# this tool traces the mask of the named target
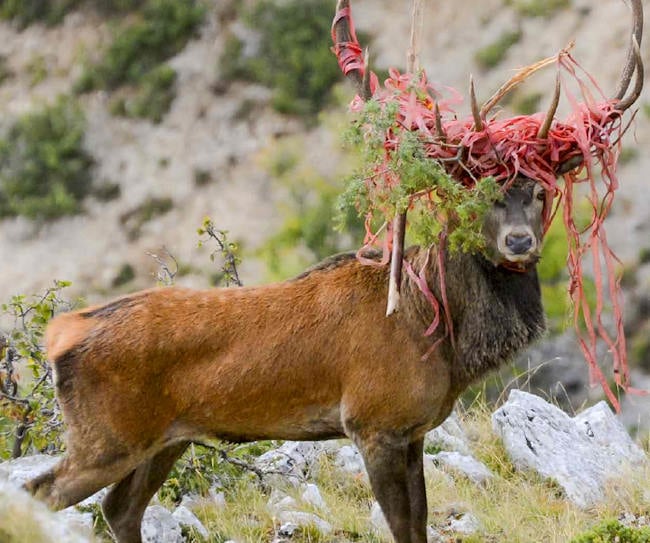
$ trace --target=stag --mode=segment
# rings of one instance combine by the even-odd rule
[[[121,297],[107,304],[60,315],[51,322],[46,333],[47,352],[52,365],[57,396],[67,428],[66,456],[52,469],[29,482],[26,488],[54,509],[65,508],[112,484],[103,502],[103,513],[118,543],[141,542],[140,525],[145,508],[189,443],[217,438],[237,442],[265,439],[314,440],[348,437],[357,445],[364,459],[370,482],[397,543],[426,543],[427,508],[423,468],[423,439],[426,432],[441,423],[449,414],[458,396],[468,385],[505,362],[542,335],[545,326],[536,267],[542,245],[544,190],[534,179],[517,178],[488,212],[482,226],[486,249],[472,254],[439,252],[430,247],[412,246],[403,253],[407,265],[420,272],[433,294],[441,300],[440,265],[444,266],[450,322],[425,336],[435,312],[413,275],[402,276],[400,309],[389,317],[384,316],[389,277],[387,266],[364,266],[352,253],[333,256],[291,280],[267,286],[197,291],[178,287],[152,289]],[[625,96],[634,71],[642,80],[639,56],[641,2],[634,0],[635,30],[619,96],[622,111],[634,103],[640,87]],[[344,19],[337,23],[336,34],[341,42],[350,34]],[[362,95],[367,92],[365,78],[353,72]]]

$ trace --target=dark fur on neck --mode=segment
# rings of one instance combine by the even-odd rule
[[[481,255],[459,253],[454,255],[444,254],[444,269],[448,302],[454,330],[454,346],[451,341],[443,315],[437,331],[426,341],[430,344],[444,336],[439,348],[444,350],[445,357],[454,361],[454,379],[456,387],[463,388],[490,371],[509,361],[517,354],[543,335],[545,326],[538,276],[534,265],[524,273],[511,271],[501,267],[496,267]],[[402,285],[403,301],[399,307],[405,318],[419,321],[421,330],[426,330],[434,316],[433,309],[414,282],[405,275]],[[426,274],[428,285],[438,300],[442,300],[436,253],[432,252],[429,256]],[[405,256],[417,273],[427,261],[427,250],[412,246]]]

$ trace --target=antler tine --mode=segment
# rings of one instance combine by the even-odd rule
[[[635,86],[633,90],[627,98],[623,99],[615,105],[616,109],[622,112],[626,110],[634,104],[640,95],[644,84],[644,68],[639,45],[634,35],[633,40],[633,45],[636,64],[636,73]]]
[[[475,130],[481,132],[484,128],[483,122],[480,114],[480,110],[477,102],[474,83],[473,77],[470,73],[470,97],[472,114],[474,118]]]
[[[558,73],[556,78],[556,82],[554,95],[546,116],[544,121],[539,130],[537,137],[539,139],[546,139],[548,135],[551,125],[559,104],[561,92],[561,81],[559,73]]]
[[[368,66],[368,52],[366,48],[364,59],[364,70],[354,69],[349,71],[346,75],[354,83],[360,97],[365,101],[370,100],[372,96]],[[339,19],[334,25],[335,41],[336,45],[357,41],[349,24],[349,18],[344,16]],[[338,0],[336,9],[338,14],[342,10],[349,9],[350,5],[349,0]]]
[[[444,142],[446,141],[446,135],[443,128],[441,115],[438,103],[436,100],[435,105],[435,120],[436,132],[441,141]]]
[[[640,54],[637,53],[641,43],[643,30],[643,11],[642,0],[631,0],[633,17],[633,26],[629,49],[628,50],[626,63],[622,71],[620,80],[615,97],[616,99],[623,100],[631,81],[636,68],[643,69]]]

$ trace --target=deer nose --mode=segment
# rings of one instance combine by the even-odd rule
[[[523,254],[527,252],[531,247],[533,242],[532,237],[528,234],[508,234],[505,239],[505,243],[508,249],[512,251],[512,253],[517,254]]]

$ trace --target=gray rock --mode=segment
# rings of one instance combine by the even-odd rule
[[[435,448],[441,451],[455,451],[465,455],[470,455],[471,453],[468,439],[464,431],[461,427],[456,412],[452,411],[451,415],[439,426],[435,428],[426,434],[424,440],[425,449],[430,448]]]
[[[329,509],[323,498],[317,485],[310,483],[306,483],[302,488],[301,498],[304,502],[325,513],[329,512]]]
[[[509,455],[518,469],[534,469],[543,476],[555,480],[565,491],[569,499],[581,507],[588,507],[602,499],[606,479],[623,475],[626,468],[645,461],[645,454],[632,440],[606,404],[602,402],[573,418],[537,396],[513,389],[507,402],[492,415],[493,428],[502,439]]]
[[[458,452],[450,452],[444,451],[433,455],[425,455],[425,459],[429,459],[437,465],[441,465],[452,470],[460,473],[476,484],[483,484],[493,477],[493,473],[481,462],[469,455],[465,455]]]
[[[367,480],[367,474],[361,454],[355,446],[351,445],[344,445],[337,451],[334,462],[337,467],[355,476],[361,475]]]
[[[265,473],[272,475],[279,475],[288,479],[295,484],[305,479],[305,475],[322,453],[322,449],[316,443],[310,442],[303,442],[287,441],[277,449],[269,451],[258,457],[255,461],[255,465]]]
[[[464,513],[457,517],[449,518],[446,530],[469,535],[477,532],[481,529],[481,525],[478,519],[471,513]]]
[[[21,486],[30,480],[52,468],[59,462],[60,457],[40,454],[38,455],[26,456],[0,463],[0,480],[6,480],[12,483],[16,486]]]
[[[209,538],[209,533],[203,524],[190,509],[181,503],[171,515],[177,520],[180,525],[192,528],[204,538]]]
[[[282,524],[278,530],[278,535],[282,537],[292,537],[293,535],[299,527],[297,524],[291,522],[287,522]]]
[[[184,543],[180,522],[166,509],[159,505],[148,506],[145,511],[142,526],[142,537],[143,543]]]
[[[14,535],[18,541],[28,541],[33,538],[46,543],[90,543],[92,536],[92,531],[84,527],[89,517],[80,517],[78,512],[73,519],[74,511],[54,513],[47,508],[44,503],[36,500],[25,491],[6,480],[0,480],[0,518],[13,519],[16,532],[9,534],[11,541]],[[89,520],[92,526],[92,515]],[[9,529],[9,524],[5,529]]]
[[[370,523],[372,527],[373,531],[379,535],[386,536],[390,536],[391,534],[390,529],[388,523],[378,502],[374,501],[371,508],[370,515]]]
[[[298,508],[298,504],[293,497],[289,496],[277,489],[274,489],[271,494],[267,503],[267,508],[272,514],[277,515],[283,511],[293,511]]]
[[[312,526],[319,530],[322,534],[326,535],[331,534],[333,530],[331,524],[330,524],[318,516],[310,513],[295,511],[281,511],[278,515],[278,519],[282,525],[287,523],[294,524],[300,527]]]

